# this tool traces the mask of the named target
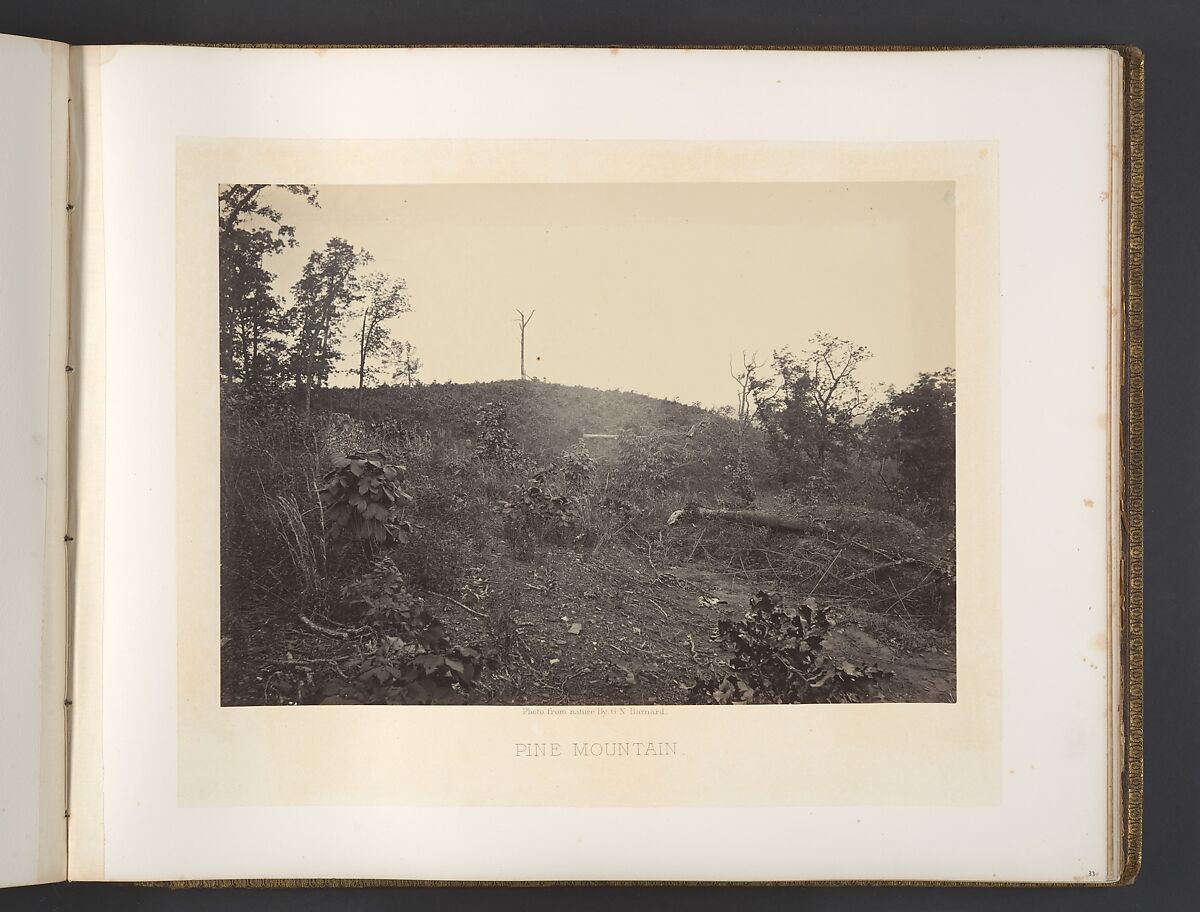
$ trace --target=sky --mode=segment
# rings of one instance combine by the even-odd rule
[[[765,359],[783,346],[800,353],[813,333],[822,330],[867,346],[874,356],[860,368],[864,381],[905,387],[921,372],[954,366],[954,200],[951,182],[897,183],[526,184],[319,186],[319,209],[279,189],[263,191],[297,233],[298,246],[268,260],[278,292],[289,295],[309,253],[336,235],[374,254],[373,270],[406,279],[413,309],[392,321],[393,336],[411,341],[421,359],[423,382],[491,380],[520,377],[518,309],[534,314],[526,331],[526,372],[547,381],[607,389],[622,389],[714,407],[735,403],[736,391],[728,366],[746,351]],[[350,386],[356,380],[344,373],[333,384]]]

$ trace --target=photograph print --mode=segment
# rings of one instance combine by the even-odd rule
[[[623,183],[328,185],[227,184],[217,188],[221,403],[221,705],[695,705],[956,701],[955,207],[953,182]]]

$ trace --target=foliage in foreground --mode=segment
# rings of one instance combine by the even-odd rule
[[[406,471],[404,467],[389,464],[379,450],[368,453],[353,453],[335,458],[332,469],[324,476],[320,494],[321,502],[331,523],[330,537],[366,543],[367,547],[378,547],[407,541],[412,528],[398,519],[399,507],[412,498],[399,487]]]
[[[688,694],[692,703],[812,703],[857,702],[873,695],[879,682],[890,675],[872,664],[863,666],[834,661],[823,652],[824,641],[833,626],[826,608],[817,607],[816,599],[808,598],[799,609],[785,607],[777,594],[760,591],[751,599],[750,611],[740,620],[722,618],[712,639],[732,653],[727,674],[711,671],[699,677]]]
[[[441,621],[410,591],[392,560],[385,558],[377,561],[371,574],[347,588],[344,611],[358,620],[369,636],[361,654],[342,663],[342,677],[334,679],[323,688],[322,704],[462,704],[480,672],[488,663],[487,657],[475,648],[450,644]]]
[[[555,488],[547,479],[545,470],[537,473],[526,482],[516,485],[509,494],[509,499],[500,503],[500,511],[505,523],[506,534],[512,539],[533,538],[541,542],[553,541],[565,543],[570,541],[574,533],[579,514],[575,500]]]

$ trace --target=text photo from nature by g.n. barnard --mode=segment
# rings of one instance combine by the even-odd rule
[[[955,199],[951,182],[308,185],[220,185],[221,545],[221,705],[367,704],[618,705],[955,701]]]

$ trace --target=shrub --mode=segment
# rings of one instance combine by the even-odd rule
[[[554,462],[553,467],[554,471],[562,477],[565,485],[569,490],[577,492],[583,490],[591,478],[595,470],[595,461],[582,444],[576,444],[562,452]]]
[[[321,703],[450,704],[465,703],[465,694],[473,687],[480,671],[488,665],[488,660],[478,649],[450,644],[442,624],[408,588],[395,564],[387,558],[377,561],[369,575],[346,588],[344,610],[372,633],[360,655],[342,663],[342,677],[324,685]]]
[[[459,590],[467,569],[473,559],[476,549],[471,537],[462,532],[440,526],[427,526],[416,529],[403,549],[397,551],[395,557],[398,566],[417,586],[431,591],[454,595]]]
[[[566,542],[574,536],[579,515],[578,506],[574,499],[557,491],[547,480],[544,472],[535,475],[525,483],[517,485],[510,493],[510,499],[501,502],[500,508],[508,536],[514,540],[531,537],[541,542],[550,541]]]
[[[364,543],[369,551],[384,545],[407,541],[410,528],[397,520],[400,506],[412,499],[399,487],[405,471],[402,466],[388,465],[380,451],[365,454],[355,453],[335,459],[333,469],[325,475],[320,493],[322,504],[329,522],[330,538]]]
[[[502,403],[488,402],[478,408],[476,414],[476,440],[474,454],[478,459],[495,462],[508,466],[515,465],[519,456],[519,449],[512,439],[507,428],[508,416],[507,407]]]
[[[629,490],[644,488],[659,492],[669,489],[678,478],[681,459],[679,443],[668,434],[661,431],[644,434],[623,434],[618,443],[617,465],[623,485]]]
[[[823,651],[824,640],[833,625],[826,609],[817,607],[814,599],[807,599],[799,609],[786,608],[777,594],[760,591],[751,599],[750,611],[740,620],[721,618],[713,639],[733,654],[730,660],[731,671],[723,675],[712,672],[699,678],[688,693],[692,702],[737,703],[802,703],[855,702],[871,694],[879,681],[890,675],[873,665],[857,666],[848,662],[834,663]]]

